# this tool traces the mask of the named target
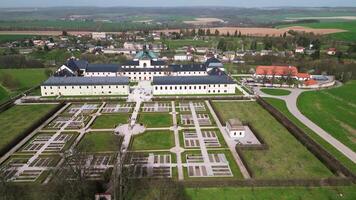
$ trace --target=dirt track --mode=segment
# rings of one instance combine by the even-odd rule
[[[271,36],[278,36],[290,30],[309,32],[313,32],[315,34],[322,35],[341,32],[345,32],[347,30],[337,29],[316,29],[298,26],[291,27],[278,29],[276,28],[261,28],[255,27],[257,28],[237,27],[228,27],[210,28],[211,32],[214,33],[216,29],[219,30],[220,34],[227,34],[227,32],[233,35],[236,30],[241,32],[243,35],[260,36],[270,35]],[[62,31],[0,31],[0,35],[52,35],[56,36],[61,35]],[[87,35],[91,33],[91,31],[68,31],[69,34],[76,35]],[[157,32],[175,32],[173,31],[179,32],[179,29],[170,29],[168,30],[157,30]],[[122,32],[106,32],[112,34],[119,34]]]

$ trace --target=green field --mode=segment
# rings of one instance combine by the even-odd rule
[[[18,90],[23,90],[28,89],[32,87],[41,84],[45,79],[46,81],[47,77],[45,73],[45,69],[43,68],[40,68],[36,69],[0,69],[0,76],[3,74],[8,74],[12,76],[17,80],[19,81],[19,85]]]
[[[9,93],[4,87],[0,85],[0,102],[4,101],[5,100],[9,97],[10,94]]]
[[[4,88],[0,84],[0,102],[6,101],[10,96],[14,96],[24,91],[40,84],[45,80],[47,79],[47,75],[45,73],[45,69],[43,68],[40,68],[36,69],[0,69],[0,77],[9,75],[13,77],[13,78],[17,83],[16,87],[11,90],[7,88],[8,92],[5,92]]]
[[[138,118],[138,122],[143,124],[147,127],[149,128],[162,127],[168,127],[172,126],[173,120],[171,115],[167,113],[141,113]]]
[[[213,40],[197,40],[189,39],[186,39],[182,40],[168,40],[164,41],[164,42],[170,50],[171,49],[175,49],[180,48],[184,46],[202,47],[211,47],[214,45],[215,41]]]
[[[57,105],[42,104],[44,105],[17,105],[5,111],[0,114],[0,149],[4,148],[4,147],[10,143],[24,132],[26,128],[28,128],[34,123],[56,106]]]
[[[314,140],[322,146],[330,153],[335,156],[338,160],[350,170],[354,173],[356,173],[356,165],[331,145],[306,126],[290,113],[288,109],[284,100],[277,99],[273,98],[264,98],[266,101],[281,112],[296,125],[300,128]]]
[[[96,118],[91,128],[96,129],[111,129],[116,127],[120,124],[127,124],[129,119],[129,115],[127,114],[103,114]]]
[[[174,136],[172,132],[170,131],[146,131],[145,133],[138,135],[133,138],[132,147],[133,150],[156,150],[169,149],[173,147],[174,145]]]
[[[299,97],[297,102],[299,110],[307,117],[322,128],[344,144],[351,148],[354,151],[356,151],[356,104],[356,81],[351,81],[344,86],[328,90],[314,91],[303,92]]]
[[[271,179],[298,178],[302,179],[305,178],[323,178],[333,176],[332,172],[327,169],[317,158],[292,136],[292,134],[277,121],[265,110],[255,102],[214,102],[215,107],[220,114],[224,121],[233,118],[238,118],[242,121],[248,121],[259,133],[263,138],[270,148],[267,150],[258,150],[252,151],[246,150],[242,151],[246,159],[247,163],[252,170],[255,178],[258,179],[273,178]]]
[[[36,36],[32,35],[0,35],[0,43],[6,42],[10,42],[19,40],[30,39]]]
[[[312,28],[323,29],[342,29],[348,31],[346,32],[345,32],[330,34],[330,37],[335,39],[349,41],[356,41],[356,21],[346,21],[348,22],[342,21],[331,22],[329,21],[321,21],[323,22],[315,23],[306,23],[294,24],[286,26],[282,26],[280,27],[299,26],[303,26]]]
[[[271,187],[268,188],[264,187],[234,187],[212,188],[186,188],[185,190],[188,196],[193,200],[217,200],[215,199],[224,200],[327,200],[335,200],[339,199],[346,200],[354,200],[356,197],[356,186],[348,186],[346,187]]]
[[[86,133],[79,145],[86,149],[87,151],[92,152],[101,152],[114,151],[118,151],[120,147],[120,141],[119,136],[117,136],[110,132],[88,132],[90,133]]]
[[[261,91],[266,94],[276,96],[286,96],[290,94],[291,92],[287,90],[281,89],[274,89],[262,88]]]

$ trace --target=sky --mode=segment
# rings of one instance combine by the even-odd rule
[[[44,7],[67,6],[98,6],[102,7],[123,6],[134,6],[138,7],[142,6],[146,7],[150,7],[171,6],[169,7],[178,6],[224,6],[247,7],[270,7],[287,6],[310,7],[321,7],[325,6],[330,7],[346,7],[351,6],[356,7],[356,0],[288,0],[0,0],[0,7]]]

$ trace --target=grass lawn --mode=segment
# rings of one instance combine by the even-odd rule
[[[275,89],[263,88],[260,90],[264,93],[269,94],[267,95],[282,96],[286,96],[290,94],[291,92],[287,90],[281,89]]]
[[[47,77],[45,73],[45,68],[37,68],[35,69],[0,69],[0,75],[3,74],[9,74],[15,78],[19,83],[17,90],[25,90],[33,87],[40,84],[47,79]]]
[[[326,149],[327,151],[333,155],[343,164],[354,173],[356,173],[356,165],[331,145],[306,126],[289,112],[289,111],[284,100],[277,99],[271,98],[264,98],[265,100],[281,112],[295,124],[300,128],[313,139]]]
[[[332,172],[327,169],[317,158],[292,136],[292,134],[277,121],[265,110],[255,102],[214,102],[215,107],[225,121],[231,118],[238,118],[242,121],[250,122],[261,135],[269,146],[269,150],[250,151],[252,150],[244,150],[243,153],[246,159],[247,163],[251,168],[256,179],[273,178],[283,179],[284,178],[323,178],[333,176]]]
[[[96,129],[103,129],[114,128],[120,124],[126,124],[128,123],[129,115],[127,114],[103,114],[96,118],[91,128]]]
[[[5,111],[0,114],[0,149],[5,147],[14,140],[22,134],[25,129],[29,127],[57,105],[42,104],[44,105],[17,105]]]
[[[111,132],[88,132],[90,133],[86,133],[79,145],[87,150],[87,151],[92,152],[101,152],[114,151],[118,151],[120,147],[120,137],[115,135]]]
[[[328,90],[314,91],[303,92],[299,97],[297,102],[299,110],[307,117],[341,142],[349,147],[354,151],[356,151],[356,104],[356,81],[353,81],[341,87]]]
[[[170,114],[166,113],[141,113],[138,118],[138,122],[143,124],[147,127],[149,128],[160,127],[168,127],[172,126],[173,122],[172,116]]]
[[[325,199],[334,200],[339,199],[348,200],[352,200],[356,198],[356,186],[347,186],[343,187],[272,187],[268,188],[264,187],[233,187],[211,188],[186,188],[185,190],[188,196],[193,200],[213,200],[217,199],[222,200],[255,200],[259,199],[268,200],[309,200],[313,199],[318,200]]]
[[[7,90],[7,89],[0,85],[0,102],[6,101],[8,98],[10,94],[9,93]]]
[[[174,136],[172,132],[170,131],[146,131],[145,133],[138,135],[133,138],[132,147],[133,150],[154,150],[169,149],[173,147],[174,147]]]

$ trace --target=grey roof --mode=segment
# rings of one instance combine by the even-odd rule
[[[128,85],[129,83],[129,78],[127,77],[56,77],[52,76],[41,85],[46,86],[56,86],[77,85]]]
[[[166,62],[161,60],[151,60],[151,65],[153,66],[162,65],[160,66],[165,65],[166,65]]]
[[[86,72],[115,72],[119,71],[120,67],[120,65],[116,64],[89,64],[86,69]]]
[[[230,77],[225,75],[220,75],[222,76],[169,76],[153,77],[153,85],[178,85],[193,84],[191,85],[198,84],[233,84],[235,83]]]
[[[122,65],[126,66],[138,66],[139,65],[139,61],[135,60],[131,60],[126,62],[124,62],[126,63]]]
[[[192,64],[188,65],[172,65],[168,66],[173,69],[171,70],[175,72],[182,71],[206,71],[206,67],[202,64]]]

